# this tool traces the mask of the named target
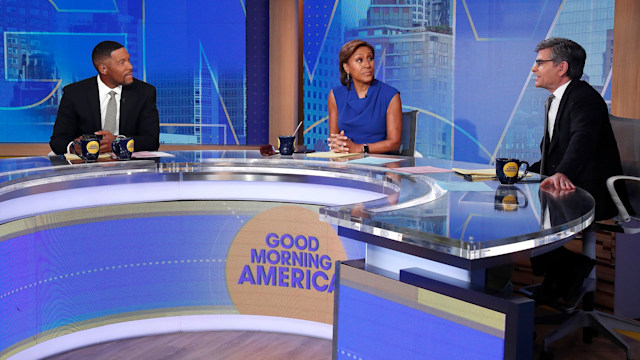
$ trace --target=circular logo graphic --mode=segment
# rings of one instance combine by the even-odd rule
[[[503,170],[504,174],[508,177],[516,177],[518,173],[518,167],[517,163],[513,162],[508,162],[503,166]]]
[[[86,148],[87,148],[87,152],[91,154],[97,154],[100,148],[99,142],[95,141],[90,141],[89,143],[88,141]]]
[[[517,209],[518,201],[517,202],[517,197],[513,195],[506,195],[502,200],[503,209],[507,211],[512,211]]]
[[[130,152],[134,152],[134,141],[135,140],[131,139],[127,142],[126,146],[128,151]]]
[[[318,213],[303,207],[285,205],[264,211],[249,220],[237,234],[231,245],[227,256],[226,279],[231,300],[241,314],[274,316],[294,318],[331,324],[333,320],[333,301],[335,282],[335,261],[347,259],[344,247],[337,234],[330,225],[319,220]]]

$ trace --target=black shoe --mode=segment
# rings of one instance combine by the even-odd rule
[[[535,301],[536,305],[547,304],[551,303],[560,297],[562,293],[561,290],[561,283],[560,279],[558,275],[553,273],[548,273],[544,278],[542,284],[533,291],[532,297]]]
[[[597,262],[596,260],[583,255],[580,255],[571,260],[571,270],[567,272],[562,282],[562,286],[563,290],[561,294],[562,299],[568,304],[572,304],[578,300],[584,281],[589,275]]]

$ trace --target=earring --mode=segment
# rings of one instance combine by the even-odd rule
[[[347,73],[347,77],[346,75],[347,81],[350,81],[350,73]]]

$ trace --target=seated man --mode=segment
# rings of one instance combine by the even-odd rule
[[[159,118],[156,103],[156,90],[154,86],[133,78],[132,67],[127,50],[119,43],[112,41],[103,41],[96,46],[92,53],[92,61],[99,75],[69,85],[64,88],[50,142],[51,150],[57,154],[63,154],[70,151],[70,144],[81,139],[83,134],[93,134],[102,136],[100,143],[100,153],[110,152],[113,139],[118,135],[133,137],[136,151],[156,151],[159,146]]]
[[[537,56],[532,69],[535,79],[535,86],[548,90],[551,94],[547,101],[546,109],[545,130],[541,144],[542,160],[532,165],[531,170],[547,176],[540,185],[541,189],[558,194],[574,191],[576,186],[580,187],[589,192],[595,199],[595,221],[611,218],[617,212],[606,187],[606,181],[610,176],[623,174],[617,144],[610,124],[607,106],[600,94],[587,83],[581,80],[587,53],[580,45],[570,40],[561,38],[550,38],[539,43],[536,48]],[[595,261],[581,254],[574,253],[562,247],[531,259],[534,274],[546,276],[537,297],[542,301],[550,301],[560,298],[570,303],[576,298],[585,277],[592,271]],[[549,215],[545,218],[552,218],[554,214]]]

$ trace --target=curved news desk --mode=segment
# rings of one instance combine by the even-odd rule
[[[557,198],[538,190],[539,183],[518,184],[512,189],[498,188],[497,182],[469,183],[451,172],[408,174],[401,169],[428,165],[446,169],[487,167],[482,165],[429,159],[400,158],[381,167],[314,158],[303,155],[263,157],[256,151],[173,151],[173,157],[87,164],[68,164],[62,159],[41,157],[0,160],[0,319],[0,358],[34,358],[113,339],[168,332],[225,329],[277,331],[332,338],[336,261],[361,261],[371,272],[396,282],[407,268],[420,269],[473,286],[484,284],[484,268],[505,264],[558,245],[593,222],[594,201],[582,190]],[[545,227],[541,209],[549,209],[552,219]]]

